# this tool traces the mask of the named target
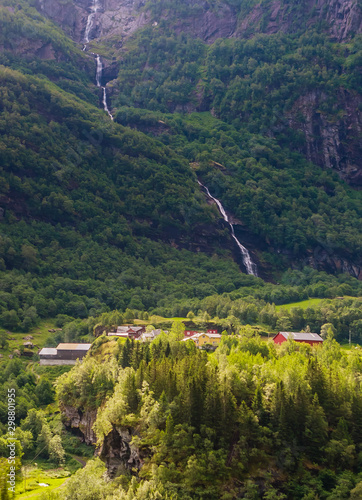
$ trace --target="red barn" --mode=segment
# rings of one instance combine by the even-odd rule
[[[322,345],[323,339],[318,334],[314,333],[300,332],[301,333],[291,332],[279,332],[273,339],[274,343],[279,345],[286,341],[290,338],[295,341],[302,343],[306,343],[310,345]]]

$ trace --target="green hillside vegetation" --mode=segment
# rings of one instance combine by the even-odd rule
[[[58,86],[97,106],[98,100],[93,83],[93,74],[95,70],[95,64],[94,59],[83,52],[57,27],[42,16],[25,2],[8,2],[6,6],[0,4],[0,45],[2,49],[0,56],[0,64],[22,72],[56,81]]]
[[[160,142],[134,131],[110,123],[101,111],[61,90],[53,83],[2,67],[0,73],[2,96],[1,119],[1,198],[4,209],[1,224],[2,309],[5,314],[1,325],[11,329],[22,325],[25,330],[35,323],[38,314],[42,318],[62,313],[81,318],[111,308],[124,309],[128,306],[140,309],[155,307],[163,296],[207,296],[212,291],[220,293],[251,282],[253,278],[243,275],[231,261],[230,252],[219,247],[218,242],[230,237],[227,228],[215,226],[218,216],[207,204],[186,161]],[[203,253],[195,254],[186,249],[192,247],[194,231],[206,232],[204,244],[212,258]],[[129,290],[137,289],[137,296]],[[172,248],[170,241],[178,242]]]
[[[337,87],[356,88],[358,47],[357,40],[344,48],[350,52],[345,63],[340,48],[321,35],[260,37],[246,42],[238,40],[220,41],[209,47],[187,36],[175,36],[164,27],[144,29],[128,41],[123,53],[118,85],[122,91],[118,98],[117,123],[111,123],[105,113],[97,108],[99,94],[94,85],[94,62],[56,27],[25,3],[1,8],[2,43],[4,48],[1,58],[0,153],[1,226],[0,241],[0,325],[6,329],[28,331],[42,319],[64,314],[76,318],[94,317],[111,309],[154,312],[169,317],[188,314],[190,304],[211,295],[236,292],[278,304],[313,297],[330,297],[359,294],[359,284],[342,275],[336,280],[321,275],[312,283],[304,283],[306,274],[294,275],[293,287],[270,287],[261,280],[243,274],[232,259],[230,235],[216,208],[209,206],[196,181],[196,173],[241,223],[236,231],[255,248],[262,273],[283,282],[281,271],[296,261],[302,261],[318,246],[357,263],[360,253],[360,197],[333,173],[307,163],[300,155],[287,149],[281,140],[266,138],[268,107],[277,103],[259,91],[250,101],[249,89],[263,88],[280,97],[278,87],[285,79],[273,80],[272,75],[290,73],[292,86],[303,86],[304,71],[312,71],[327,93]],[[235,120],[228,106],[235,84],[245,97],[236,102],[254,102],[247,120]],[[55,59],[39,59],[33,46],[51,45]],[[190,107],[212,110],[218,119],[207,112],[184,115]],[[314,68],[325,64],[328,71],[320,75]],[[274,68],[284,62],[279,74]],[[29,55],[21,49],[28,45]],[[271,82],[265,87],[264,76]]]
[[[296,100],[313,89],[324,94],[323,108],[319,110],[332,122],[343,112],[335,98],[336,90],[357,93],[361,88],[358,63],[359,40],[347,46],[331,43],[326,36],[310,33],[300,37],[283,35],[260,36],[248,41],[240,40],[220,40],[208,47],[200,41],[183,35],[177,37],[168,32],[146,28],[131,41],[123,59],[118,81],[120,91],[117,121],[155,135],[190,161],[213,195],[220,198],[227,209],[243,223],[249,232],[274,248],[271,255],[267,252],[260,257],[272,266],[286,267],[289,257],[300,259],[311,249],[320,246],[359,263],[361,252],[361,237],[358,228],[362,212],[361,195],[339,180],[335,172],[313,165],[295,152],[303,146],[304,139],[301,134],[287,126],[287,116]],[[211,110],[218,120],[205,113],[183,114],[162,114],[155,111],[188,111],[193,110]],[[350,56],[344,57],[347,49]]]
[[[361,439],[360,419],[361,401],[358,378],[362,365],[361,350],[342,351],[331,336],[318,350],[289,341],[279,349],[254,337],[237,338],[227,335],[212,359],[194,348],[193,343],[154,341],[151,346],[135,344],[126,357],[121,347],[119,357],[100,365],[90,358],[57,380],[57,390],[60,406],[73,405],[83,412],[100,406],[95,427],[100,445],[113,429],[131,429],[133,434],[132,447],[140,452],[144,463],[138,479],[120,470],[116,481],[108,483],[101,479],[104,469],[99,459],[92,461],[66,484],[65,498],[71,498],[77,486],[77,498],[84,498],[86,484],[93,482],[95,495],[102,494],[105,499],[122,498],[149,498],[154,495],[164,498],[191,499],[272,498],[307,499],[311,493],[327,499],[354,498],[361,486],[359,467]],[[79,378],[85,382],[79,387]]]
[[[152,0],[138,7],[159,24],[146,26],[114,46],[115,37],[93,40],[84,52],[54,24],[39,13],[40,3],[26,0],[0,0],[0,500],[8,500],[8,389],[16,389],[16,446],[17,496],[42,500],[275,500],[357,500],[362,495],[362,390],[362,282],[313,258],[324,252],[357,277],[361,264],[361,193],[341,180],[333,168],[325,170],[305,159],[306,142],[300,131],[306,119],[298,104],[312,94],[318,97],[317,113],[327,124],[338,124],[358,101],[361,88],[361,36],[339,45],[327,35],[327,25],[315,23],[315,8],[306,15],[304,2],[282,1],[281,17],[293,20],[285,34],[257,35],[250,39],[221,39],[210,45],[174,29],[175,23],[197,16],[207,8],[218,17],[226,6],[217,1]],[[85,360],[75,366],[39,367],[38,349],[66,342],[94,342]],[[197,183],[199,178],[221,202],[233,219],[237,236],[251,249],[261,277],[246,275],[226,225]],[[94,50],[120,70],[118,77],[108,86],[114,123],[100,107],[101,91],[95,84]],[[150,343],[111,338],[105,334],[123,324],[143,324],[168,331]],[[216,328],[224,335],[216,352],[198,351],[192,341],[180,342],[184,328],[181,319],[193,330]],[[270,339],[278,331],[319,332],[326,341],[317,349],[289,341],[277,348]],[[226,0],[240,24],[257,2],[253,0]],[[264,14],[246,35],[266,29],[274,1],[263,0]],[[76,430],[66,427],[65,410],[88,421]],[[132,460],[115,463],[111,448],[133,451]],[[95,446],[80,442],[93,426],[100,456],[94,459]],[[346,134],[345,143],[360,152],[360,138]],[[31,332],[34,349],[24,348],[24,332]],[[52,485],[41,493],[39,479]],[[90,458],[84,469],[76,457]]]

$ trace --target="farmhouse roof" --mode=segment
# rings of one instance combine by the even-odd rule
[[[205,335],[206,336],[209,338],[221,338],[221,334],[215,334],[200,332],[201,333],[197,333],[190,337],[187,337],[181,340],[185,341],[190,340],[197,339],[201,336]]]
[[[87,351],[90,349],[91,345],[90,343],[85,343],[81,344],[77,343],[61,343],[57,346],[57,350],[77,350],[82,351],[86,350]]]
[[[44,348],[40,350],[39,355],[51,355],[56,356],[57,354],[57,349],[55,348]]]
[[[315,333],[303,332],[278,332],[286,339],[287,339],[291,338],[296,341],[308,341],[323,342],[323,340],[319,335]]]

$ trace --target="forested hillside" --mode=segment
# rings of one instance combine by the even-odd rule
[[[361,498],[362,425],[361,421],[362,259],[361,224],[362,120],[361,81],[362,39],[360,0],[182,0],[0,0],[0,395],[0,500],[12,498],[7,489],[8,389],[15,391],[17,496],[27,491],[27,472],[31,489],[41,489],[43,472],[49,488],[34,494],[34,500],[220,500],[245,499],[332,500]],[[60,342],[93,343],[85,360],[72,368],[40,366],[37,352],[42,346],[54,347]],[[163,331],[152,343],[110,338],[106,334],[125,322]],[[192,330],[217,329],[223,337],[215,352],[199,350],[191,341],[181,342],[185,326]],[[325,340],[322,347],[313,349],[289,340],[277,348],[270,338],[279,331],[319,332]]]
[[[95,498],[125,498],[229,499],[236,498],[259,499],[328,499],[359,498],[362,478],[359,472],[361,437],[361,396],[358,382],[362,367],[360,351],[343,353],[333,339],[329,338],[321,349],[311,350],[309,346],[298,349],[292,340],[281,350],[256,338],[244,336],[242,340],[227,336],[212,358],[197,350],[192,343],[175,342],[171,333],[168,337],[155,341],[150,345],[132,345],[127,357],[123,356],[126,346],[116,346],[114,357],[101,367],[92,357],[58,379],[57,390],[61,408],[68,415],[73,407],[85,418],[98,408],[94,429],[102,457],[114,477],[119,477],[110,484],[101,479],[103,469],[99,460],[87,465],[86,469],[69,481],[65,498],[70,498],[77,484],[79,489],[78,498],[84,498],[85,482],[92,481]],[[138,482],[124,467],[136,472],[140,468]]]

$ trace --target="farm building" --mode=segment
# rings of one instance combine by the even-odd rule
[[[86,355],[90,348],[92,344],[66,343],[61,343],[55,348],[44,348],[39,352],[40,360],[40,365],[74,365],[77,359],[81,360]]]
[[[154,330],[150,330],[152,331],[142,333],[142,334],[139,339],[140,341],[144,342],[148,341],[152,341],[160,335],[162,330],[160,329],[156,329]],[[168,333],[167,331],[164,333]]]
[[[123,338],[136,339],[134,340],[139,339],[141,335],[145,332],[145,326],[138,326],[126,325],[124,326],[118,326],[116,332],[110,332],[109,331],[108,336],[114,336]]]
[[[273,339],[274,343],[279,345],[286,341],[290,339],[300,343],[306,343],[310,345],[322,345],[323,340],[319,335],[315,333],[301,332],[279,332]]]
[[[202,348],[207,344],[216,348],[219,344],[222,336],[220,334],[202,333],[197,333],[193,335],[193,336],[182,339],[183,341],[192,340],[198,348]]]
[[[189,338],[197,334],[202,332],[190,330],[185,330],[184,335],[185,337]],[[217,329],[208,329],[207,332],[207,334],[218,334],[218,333]]]

